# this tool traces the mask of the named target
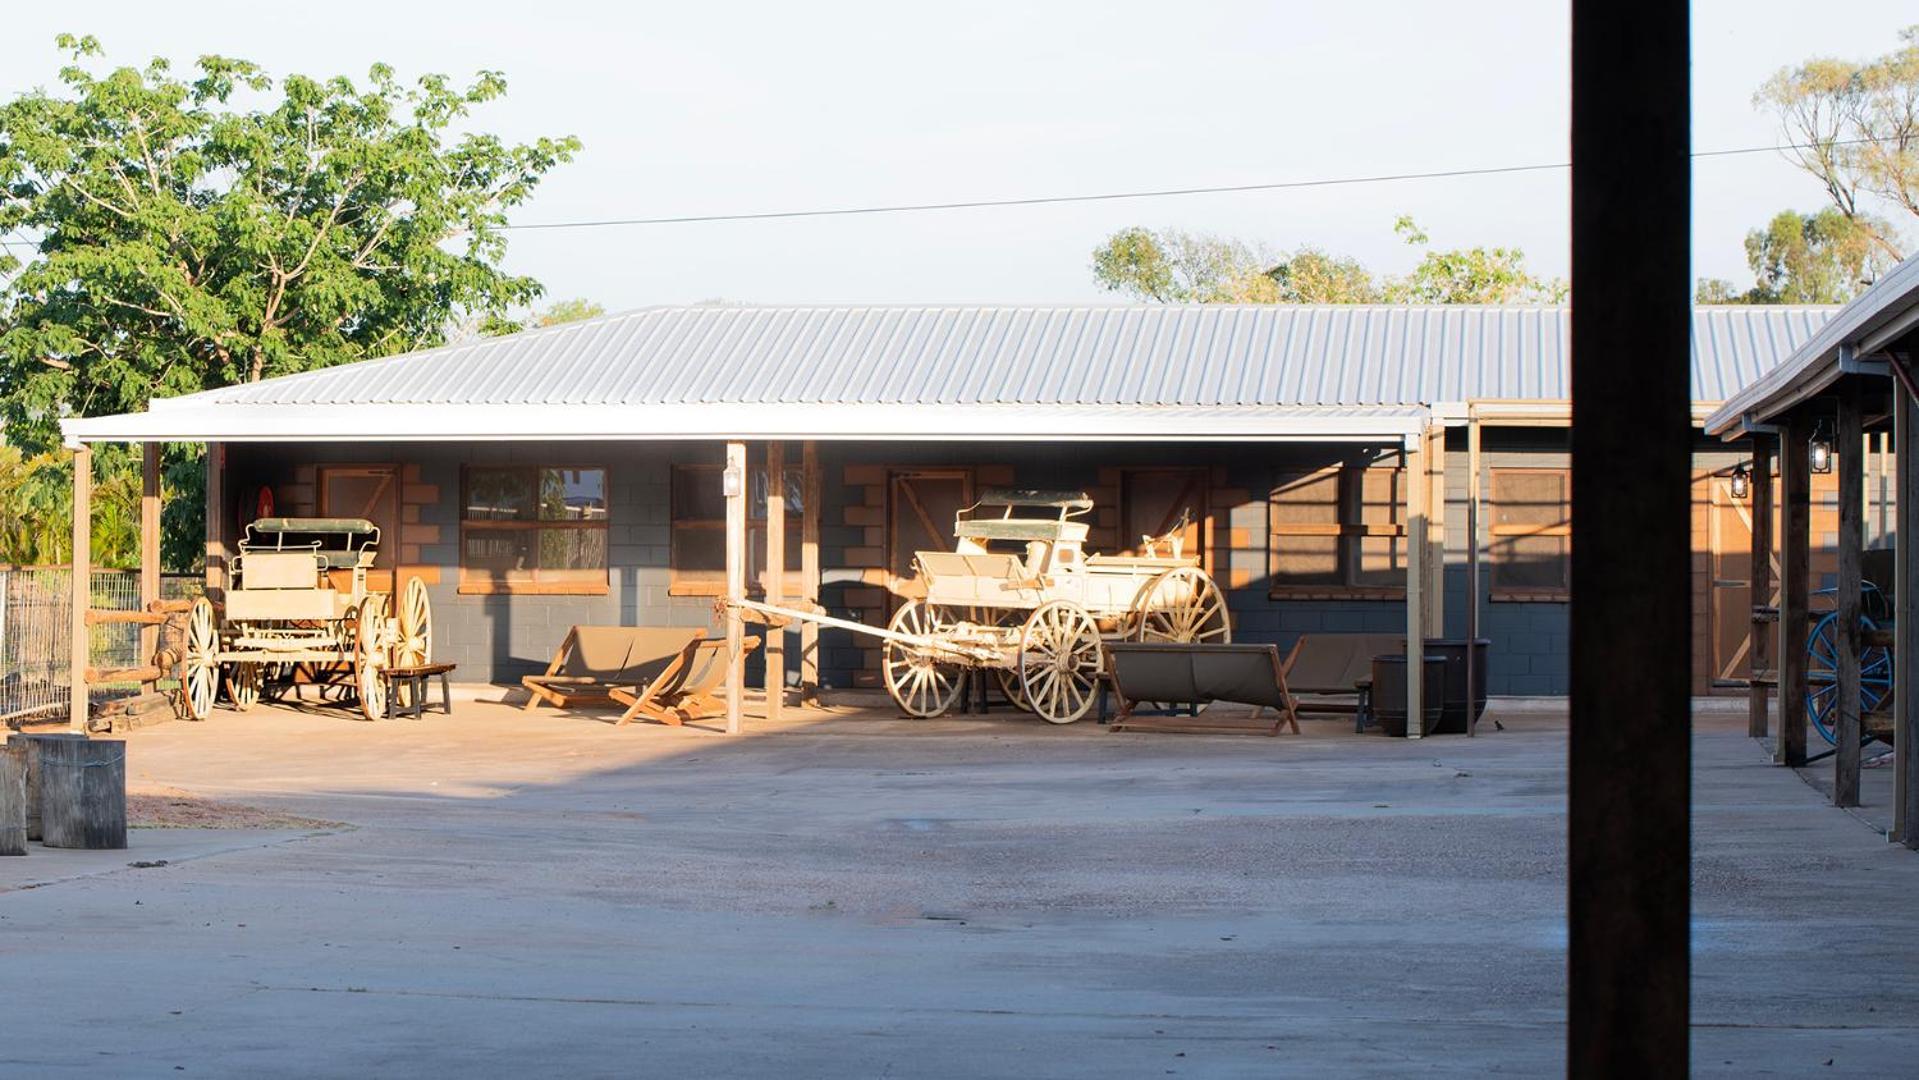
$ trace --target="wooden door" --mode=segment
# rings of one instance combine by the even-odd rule
[[[915,597],[925,595],[914,566],[914,553],[921,550],[952,551],[955,545],[953,530],[956,513],[973,502],[972,473],[966,469],[895,470],[889,478],[888,570],[896,597]]]
[[[325,517],[363,518],[374,523],[381,530],[373,564],[376,570],[368,575],[368,587],[374,591],[394,592],[392,569],[398,565],[400,544],[399,473],[396,465],[354,465],[350,466],[321,466],[318,471],[318,515]],[[337,588],[342,581],[350,581],[350,575],[334,574]]]
[[[1144,537],[1160,537],[1180,526],[1182,521],[1183,553],[1206,561],[1205,536],[1208,517],[1207,497],[1209,470],[1205,468],[1130,468],[1122,471],[1119,495],[1119,533],[1117,551],[1122,554],[1138,553]]]
[[[1752,616],[1751,571],[1752,501],[1732,498],[1729,477],[1711,477],[1710,537],[1711,665],[1712,682],[1717,685],[1743,685],[1750,674]],[[1779,582],[1779,565],[1775,551],[1771,558],[1772,582]],[[1767,603],[1778,605],[1777,585]]]

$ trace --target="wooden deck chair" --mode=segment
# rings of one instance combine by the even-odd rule
[[[1265,644],[1213,644],[1150,642],[1115,642],[1107,645],[1110,676],[1121,708],[1110,729],[1192,733],[1261,733],[1276,736],[1284,726],[1298,735],[1297,701],[1288,688],[1285,666],[1275,645]],[[1244,719],[1222,721],[1208,717],[1137,717],[1133,710],[1142,702],[1170,704],[1204,704],[1218,701],[1255,705],[1254,720],[1267,709],[1275,711],[1271,725],[1247,726]]]
[[[1405,636],[1398,633],[1322,633],[1301,635],[1283,662],[1291,693],[1342,698],[1347,700],[1300,702],[1300,711],[1310,713],[1353,713],[1358,707],[1357,681],[1370,679],[1372,659],[1376,654],[1403,653]]]
[[[629,706],[615,726],[624,726],[640,716],[672,726],[725,714],[725,701],[713,692],[725,680],[729,667],[725,639],[701,639],[689,643],[673,662],[652,679],[630,686],[615,687],[609,692],[612,701]],[[742,657],[759,648],[762,639],[749,635],[742,641]]]
[[[530,696],[523,708],[529,711],[544,702],[563,708],[613,704],[611,689],[651,681],[676,661],[691,642],[704,638],[705,629],[576,625],[571,628],[543,674],[524,676],[521,681]]]

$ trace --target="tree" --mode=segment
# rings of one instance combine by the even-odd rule
[[[542,328],[599,317],[607,313],[605,307],[594,301],[575,298],[555,302],[539,313],[532,320],[534,326]]]
[[[502,75],[484,71],[464,89],[435,74],[405,86],[387,65],[373,66],[363,87],[344,77],[288,76],[278,84],[247,60],[203,55],[190,78],[177,77],[165,59],[95,74],[84,62],[100,53],[94,38],[60,37],[73,62],[60,70],[61,93],[33,91],[0,105],[0,394],[9,437],[30,452],[51,446],[60,417],[139,410],[151,397],[181,394],[435,344],[463,317],[499,318],[539,297],[537,282],[501,271],[506,211],[526,201],[547,171],[574,156],[574,138],[543,138],[519,146],[465,128],[471,111],[506,91]]]
[[[1427,252],[1409,276],[1391,280],[1384,291],[1388,301],[1399,303],[1454,304],[1535,304],[1564,302],[1569,291],[1563,280],[1538,278],[1526,268],[1524,252],[1517,248],[1474,248]],[[1411,217],[1402,215],[1395,223],[1395,231],[1411,246],[1425,247],[1430,239]]]
[[[1829,206],[1809,215],[1784,209],[1763,228],[1749,231],[1745,240],[1746,259],[1757,283],[1744,293],[1720,278],[1700,281],[1696,298],[1700,303],[1801,304],[1834,304],[1848,302],[1891,265],[1891,259],[1877,239],[1874,227]]]
[[[1165,303],[1278,303],[1279,288],[1268,272],[1275,262],[1269,254],[1234,240],[1169,230],[1157,232],[1135,226],[1113,234],[1093,255],[1094,278],[1107,290],[1131,294],[1139,299]]]
[[[1900,257],[1902,241],[1892,224],[1873,218],[1861,200],[1884,202],[1911,215],[1919,216],[1919,25],[1900,32],[1901,47],[1866,62],[1817,57],[1795,68],[1781,69],[1754,95],[1754,106],[1772,111],[1780,123],[1791,160],[1822,183],[1834,209],[1860,226],[1872,243],[1893,260]]]

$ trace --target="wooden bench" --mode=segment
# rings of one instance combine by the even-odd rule
[[[1306,713],[1357,713],[1361,708],[1358,685],[1363,681],[1370,684],[1373,657],[1377,655],[1403,653],[1405,637],[1403,633],[1323,633],[1302,635],[1295,643],[1285,662],[1288,685],[1293,694],[1350,699],[1335,701],[1300,701],[1299,711]]]
[[[441,693],[441,711],[450,715],[450,690],[448,676],[458,665],[451,663],[439,663],[385,668],[381,676],[386,680],[390,714],[395,717],[421,718],[427,703],[428,693],[428,679],[438,676]],[[403,687],[406,693],[395,693]]]
[[[543,674],[524,676],[521,681],[530,696],[523,708],[530,711],[543,702],[562,708],[613,704],[612,689],[646,683],[659,676],[694,641],[705,638],[705,629],[577,625],[570,628]]]
[[[1189,733],[1260,733],[1276,736],[1284,725],[1299,734],[1295,697],[1288,690],[1286,669],[1276,646],[1268,644],[1208,644],[1157,642],[1114,642],[1107,646],[1109,672],[1120,709],[1109,730],[1142,730]],[[1154,718],[1145,724],[1135,717],[1135,707],[1143,702],[1198,705],[1221,701],[1255,705],[1254,718],[1269,707],[1275,714],[1271,725],[1252,726],[1200,721],[1198,717]]]
[[[729,668],[725,639],[701,638],[688,643],[674,659],[654,677],[642,683],[612,688],[608,693],[614,702],[628,706],[615,726],[622,726],[642,717],[671,726],[681,726],[688,722],[725,714],[725,701],[714,693],[724,680]],[[761,638],[750,636],[742,640],[742,656],[747,655],[759,647]]]

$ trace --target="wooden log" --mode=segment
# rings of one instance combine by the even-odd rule
[[[108,610],[90,609],[85,613],[85,623],[89,626],[108,624],[137,624],[143,626],[156,626],[164,624],[168,619],[167,614],[159,612]]]
[[[13,734],[8,745],[23,744],[26,748],[25,799],[26,835],[29,840],[42,840],[42,830],[40,793],[42,781],[42,764],[45,747],[51,743],[63,741],[84,741],[85,735],[68,732],[51,733]]]
[[[190,612],[193,602],[189,600],[160,600],[147,603],[146,608],[149,612],[173,614]]]
[[[41,748],[40,808],[43,842],[50,848],[114,850],[127,848],[126,797],[126,743],[115,738],[52,741]]]
[[[27,854],[27,817],[26,780],[28,748],[25,742],[11,740],[0,748],[0,856]]]
[[[153,691],[134,696],[108,701],[97,707],[94,711],[95,718],[128,714],[140,714],[171,706],[174,697],[167,692]]]
[[[159,666],[148,665],[131,668],[99,668],[89,667],[85,669],[87,683],[130,682],[155,682],[166,674]]]

